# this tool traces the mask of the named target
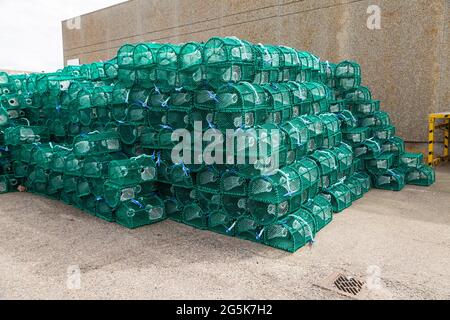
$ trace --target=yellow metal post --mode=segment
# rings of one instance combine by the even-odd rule
[[[444,131],[444,159],[448,161],[449,159],[449,142],[450,124],[450,119],[446,119],[446,125]]]
[[[429,166],[433,166],[434,152],[434,130],[435,130],[434,126],[435,122],[435,119],[432,114],[429,117],[429,129],[428,148],[428,164]]]

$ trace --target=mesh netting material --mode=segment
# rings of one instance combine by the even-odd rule
[[[169,218],[199,228],[262,243],[291,252],[315,240],[316,234],[332,221],[334,213],[341,212],[373,188],[401,190],[405,184],[428,186],[435,182],[434,170],[423,164],[422,154],[405,153],[404,141],[396,135],[388,113],[381,111],[381,101],[373,99],[370,89],[363,85],[360,65],[352,60],[336,64],[322,60],[313,54],[285,46],[253,44],[235,37],[214,37],[205,43],[191,42],[182,45],[152,43],[124,44],[118,51],[117,56],[108,61],[67,67],[54,73],[21,75],[0,74],[0,193],[16,191],[18,187],[70,204],[100,218],[132,229]],[[235,154],[228,158],[225,165],[216,164],[172,162],[171,152],[176,144],[171,136],[177,128],[192,132],[196,121],[201,122],[203,130],[213,129],[222,134],[231,129],[250,134],[248,145],[242,148],[234,147]],[[254,156],[260,156],[255,164],[237,164],[238,155],[247,160]],[[260,136],[252,132],[263,129],[279,131],[279,135]],[[251,146],[264,146],[269,153],[264,157]],[[198,158],[193,142],[191,148],[182,151]],[[271,155],[279,155],[277,164]]]

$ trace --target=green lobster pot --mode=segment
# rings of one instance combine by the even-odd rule
[[[322,147],[326,149],[330,149],[335,147],[342,143],[343,138],[342,137],[342,133],[340,132],[337,133],[329,136],[324,136],[323,141]]]
[[[224,37],[226,38],[213,37],[203,46],[203,60],[205,67],[205,76],[207,83],[215,88],[217,88],[226,83],[236,83],[240,81],[253,81],[254,77],[254,59],[253,48],[251,44],[235,37]]]
[[[114,87],[115,86],[109,85],[104,85],[106,86],[101,86],[94,88],[91,94],[90,100],[93,106],[106,108],[108,105],[112,103],[112,98]]]
[[[224,212],[229,216],[235,218],[237,218],[246,214],[249,212],[248,207],[248,199],[246,196],[228,195],[223,195],[222,198],[222,207]]]
[[[302,115],[307,115],[312,113],[312,102],[308,96],[308,89],[304,84],[293,81],[290,81],[286,83],[291,92],[292,102],[291,120]]]
[[[277,84],[267,84],[262,86],[266,94],[268,100],[267,117],[266,123],[280,124],[290,119],[292,110],[292,103],[291,92],[289,88],[286,84],[281,83]]]
[[[64,165],[64,173],[65,175],[78,176],[82,176],[83,171],[84,159],[78,158],[72,153],[71,153],[66,156],[66,157]]]
[[[278,82],[279,75],[282,64],[282,53],[279,47],[260,44],[256,44],[258,45],[253,45],[253,50],[255,61],[255,73],[253,82],[260,85]]]
[[[368,100],[370,101],[361,102],[354,104],[350,104],[349,103],[351,111],[355,114],[354,115],[360,118],[363,118],[374,114],[380,111],[380,101],[378,100]]]
[[[318,191],[319,185],[321,178],[320,168],[313,159],[306,157],[299,161],[298,161],[291,165],[299,174],[302,180],[302,184],[304,188],[304,193],[303,197],[306,201],[315,197]]]
[[[29,167],[29,169],[28,180],[32,183],[38,182],[43,183],[47,183],[48,179],[49,171],[39,167]]]
[[[257,223],[254,218],[250,215],[244,215],[236,220],[236,224],[233,228],[235,236],[239,238],[255,242],[262,242],[262,226]]]
[[[321,82],[325,84],[329,87],[331,88],[335,88],[336,86],[336,77],[335,79],[337,65],[329,62],[327,61],[322,61],[321,63],[320,61],[321,69],[320,74],[321,80],[318,82]]]
[[[65,164],[67,157],[71,152],[71,150],[63,146],[56,145],[54,149],[53,155],[51,159],[50,169],[55,172],[63,173],[65,169]]]
[[[390,118],[388,113],[382,111],[378,111],[364,118],[359,119],[359,126],[372,127],[385,127],[390,125],[391,123]]]
[[[123,202],[117,210],[116,213],[116,222],[121,225],[128,228],[133,229],[143,226],[152,224],[163,220],[166,218],[164,204],[160,198],[154,196],[152,197],[141,197],[137,199],[133,199]]]
[[[405,145],[403,139],[402,139],[398,137],[393,137],[385,141],[382,142],[380,147],[383,153],[387,152],[390,153],[394,154],[394,166],[398,166],[400,163],[400,156],[404,153],[405,149]]]
[[[83,176],[90,178],[103,178],[107,177],[109,173],[108,168],[111,161],[116,160],[125,160],[129,158],[123,153],[119,152],[117,153],[112,153],[107,155],[101,156],[89,156],[85,158],[83,168]]]
[[[118,76],[118,68],[117,59],[115,58],[113,59],[108,61],[104,63],[104,68],[106,77],[111,80],[116,80]]]
[[[181,46],[177,45],[166,44],[161,47],[158,51],[156,61],[157,61],[156,72],[156,84],[159,89],[164,92],[168,92],[174,89],[178,86],[178,57],[180,54]]]
[[[117,185],[107,180],[104,185],[104,198],[107,204],[112,208],[117,208],[122,202],[136,198],[140,195],[142,191],[142,187],[139,185],[129,186],[125,186]]]
[[[75,176],[65,175],[64,173],[63,178],[63,191],[66,193],[75,193],[76,189],[76,181],[77,177]]]
[[[83,211],[86,211],[87,199],[89,197],[78,197],[75,193],[71,193],[72,197],[71,203],[72,201],[73,206]]]
[[[219,194],[221,190],[221,176],[222,172],[214,166],[207,166],[198,172],[196,176],[196,186],[198,191],[202,191],[212,193]]]
[[[117,55],[117,63],[119,68],[128,69],[133,69],[134,67],[133,52],[134,54],[135,45],[129,44],[125,44],[119,48]]]
[[[41,167],[46,170],[47,170],[51,169],[51,165],[54,151],[54,145],[51,143],[47,144],[37,145],[36,146],[31,152],[30,163],[39,167]]]
[[[295,155],[295,160],[299,160],[306,156],[308,152],[308,144],[310,140],[309,132],[308,128],[302,120],[298,118],[285,122],[279,128],[287,134],[289,143],[288,149],[294,151]]]
[[[301,67],[301,62],[298,55],[296,50],[290,47],[284,46],[278,46],[280,53],[281,60],[280,58],[280,64],[278,82],[283,82],[292,81],[296,80],[298,74]]]
[[[48,179],[47,193],[50,194],[55,194],[64,189],[64,183],[63,174],[61,173],[55,172],[51,172]]]
[[[178,56],[178,72],[179,82],[182,86],[188,90],[194,90],[200,87],[204,83],[205,79],[205,72],[203,62],[203,49],[204,45],[201,43],[194,42],[190,42],[183,45]]]
[[[373,183],[375,188],[380,189],[395,191],[399,191],[403,189],[405,185],[405,174],[400,171],[401,170],[393,169],[385,173],[380,175],[372,175]]]
[[[371,187],[372,187],[371,179],[369,175],[369,174],[362,172],[357,172],[353,177],[357,179],[358,179],[363,189],[363,193],[365,193],[369,192]]]
[[[302,184],[302,180],[296,166],[292,165],[293,166],[287,166],[277,170],[272,176],[259,176],[255,177],[250,181],[248,194],[250,199],[270,203],[280,203],[284,201],[290,201],[292,205],[300,204],[307,199],[302,199],[303,192],[305,189]]]
[[[117,132],[113,131],[107,131],[105,132],[92,132],[88,134],[78,136],[74,138],[74,151],[75,156],[81,157],[91,155],[100,155],[122,151],[121,150],[120,138]]]
[[[308,98],[311,102],[311,113],[317,115],[323,113],[328,112],[329,108],[329,104],[328,95],[329,95],[327,87],[324,84],[315,82],[306,82],[303,84],[306,88],[308,93]]]
[[[364,160],[371,159],[378,157],[383,151],[381,145],[375,140],[371,138],[371,139],[363,141],[362,143],[358,144],[353,147],[354,152],[354,156]]]
[[[91,187],[88,179],[83,177],[77,177],[76,182],[75,188],[75,192],[78,197],[83,197],[87,196],[91,194]]]
[[[73,196],[72,193],[67,193],[63,191],[60,194],[60,199],[64,204],[68,205],[72,205],[73,203],[72,198],[73,200]]]
[[[0,158],[0,173],[13,173],[13,168],[10,160],[6,158]]]
[[[290,252],[294,252],[309,243],[314,241],[315,231],[313,218],[308,214],[304,214],[303,217],[293,214],[269,226],[264,229],[263,238],[264,243],[272,247]]]
[[[208,218],[208,230],[222,234],[228,235],[230,236],[234,236],[234,231],[236,223],[236,220],[229,216],[225,213],[221,211],[217,211],[211,213]]]
[[[119,82],[126,88],[130,88],[137,83],[137,71],[135,70],[129,69],[119,68],[117,77]]]
[[[423,165],[416,168],[412,168],[408,170],[405,174],[405,180],[407,184],[413,185],[424,186],[428,186],[432,185],[435,181],[435,173],[434,169],[428,166],[424,165]]]
[[[290,208],[289,201],[285,201],[280,203],[271,203],[265,202],[249,199],[248,204],[249,212],[251,215],[259,225],[269,225],[273,223],[280,218],[286,216],[296,208],[299,206],[291,207]],[[300,202],[300,197],[297,196],[297,202]]]
[[[369,88],[365,86],[359,86],[357,87],[349,90],[345,92],[343,96],[346,101],[350,103],[362,103],[373,100],[372,99],[372,94]]]
[[[353,202],[362,198],[364,194],[364,193],[360,180],[354,177],[355,176],[351,176],[346,179],[344,183],[348,188],[350,190],[352,202]]]
[[[337,182],[338,164],[336,157],[332,151],[324,149],[326,150],[318,150],[309,156],[308,157],[315,161],[320,170],[321,179],[319,185],[320,188],[327,188]]]
[[[323,143],[324,135],[324,127],[322,119],[320,117],[312,115],[300,116],[299,119],[307,126],[309,133],[310,141],[309,139],[308,145],[307,152],[310,153],[317,149],[322,147]]]
[[[395,128],[396,127],[388,125],[390,126],[376,127],[372,128],[372,133],[375,138],[379,140],[384,141],[390,139],[395,136]]]
[[[193,188],[194,184],[195,174],[191,173],[190,169],[183,164],[184,163],[178,163],[180,164],[175,164],[170,167],[168,171],[168,179],[172,185],[187,188]]]
[[[118,124],[117,128],[117,132],[119,135],[122,143],[126,145],[130,146],[134,144],[138,141],[140,137],[142,132],[144,131],[145,127],[144,125],[139,125],[133,122],[122,122]]]
[[[116,220],[115,210],[109,207],[103,198],[96,198],[96,201],[95,214],[97,217],[109,222],[115,222]]]
[[[360,65],[355,62],[351,61],[343,61],[336,66],[336,86],[339,90],[346,91],[353,89],[361,85],[361,70]]]
[[[96,214],[97,198],[93,195],[89,195],[84,197],[83,196],[84,206],[83,210],[89,214],[93,216],[96,216]]]
[[[423,154],[419,153],[405,153],[400,156],[400,166],[405,168],[412,169],[416,169],[423,166],[424,161],[423,160]]]
[[[370,129],[367,127],[357,127],[355,128],[343,129],[343,140],[347,143],[351,145],[355,145],[363,143],[366,140],[370,138]]]
[[[8,126],[10,122],[10,118],[9,114],[5,108],[4,107],[0,107],[0,127],[4,127]]]
[[[20,161],[14,161],[12,164],[13,172],[15,177],[18,178],[24,178],[28,176],[28,172],[29,168],[27,163]]]
[[[2,194],[10,192],[15,190],[16,189],[19,182],[18,181],[13,175],[4,175],[0,176],[0,194]]]
[[[136,68],[136,80],[138,84],[144,88],[152,88],[156,80],[157,53],[162,45],[155,43],[140,43],[134,48],[133,55],[134,68]]]
[[[29,144],[43,142],[48,141],[49,138],[48,133],[48,129],[44,127],[36,126],[19,126],[15,127],[10,127],[4,130],[4,139],[5,145],[9,145],[16,146],[23,144]]]
[[[350,169],[353,163],[353,151],[351,147],[345,144],[340,144],[340,145],[330,150],[334,153],[334,154],[336,158],[338,167],[338,170],[340,173],[345,172]]]
[[[208,227],[208,214],[203,211],[199,205],[194,203],[194,204],[189,205],[184,207],[184,208],[182,212],[182,221],[186,224],[194,227],[199,229],[206,230]]]
[[[182,223],[183,221],[182,215],[183,207],[174,199],[169,198],[164,200],[165,211],[167,215],[168,218],[174,221]]]
[[[245,82],[240,82],[242,83],[223,86],[217,91],[216,102],[216,111],[214,115],[214,122],[220,129],[229,129],[248,128],[263,124],[266,119],[266,113],[267,101],[264,89],[260,86]]]
[[[340,112],[337,114],[339,118],[341,121],[341,129],[342,131],[347,130],[358,127],[358,121],[355,117],[351,111],[347,110],[342,110],[344,111]]]
[[[176,201],[182,206],[190,205],[198,200],[198,194],[196,190],[191,188],[185,188],[176,186],[172,186],[171,188],[175,197]]]
[[[393,167],[394,158],[393,154],[389,153],[383,153],[375,158],[366,160],[365,163],[367,171],[368,171],[373,174],[382,174]]]
[[[238,171],[233,169],[226,170],[221,176],[220,187],[221,193],[225,195],[238,196],[248,196],[248,189],[249,179],[243,174]]]
[[[67,91],[72,81],[77,79],[75,77],[62,75],[63,74],[53,74],[45,74],[39,75],[36,81],[36,89],[38,93],[43,94],[47,93],[53,96],[58,96],[61,91]]]
[[[126,186],[152,181],[156,180],[156,165],[152,157],[146,155],[142,155],[137,157],[128,159],[111,161],[108,168],[109,176],[109,181],[117,185]]]
[[[299,51],[297,52],[301,65],[301,67],[297,75],[296,81],[301,82],[305,82],[318,81],[320,70],[320,59],[316,56],[309,52],[303,51]]]
[[[328,197],[332,207],[334,213],[339,213],[352,205],[352,193],[350,189],[346,184],[342,183],[338,183],[330,188],[323,189],[324,194]]]
[[[208,213],[218,211],[223,209],[222,204],[223,203],[221,195],[216,193],[211,193],[197,190],[198,203],[201,208],[203,211]]]
[[[332,221],[333,217],[333,210],[331,204],[323,194],[319,194],[311,199],[301,207],[311,213],[315,220],[316,232],[320,231],[322,229]]]

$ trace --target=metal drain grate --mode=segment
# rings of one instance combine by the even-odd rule
[[[366,293],[366,287],[365,282],[355,277],[347,276],[341,273],[334,273],[326,278],[323,282],[318,285],[320,287],[346,296],[351,298],[356,299],[362,298],[363,293]]]
[[[359,294],[359,293],[362,289],[365,283],[357,279],[351,277],[347,277],[343,275],[339,275],[337,279],[334,282],[334,284],[338,290],[342,291],[346,293],[351,294],[355,296]]]

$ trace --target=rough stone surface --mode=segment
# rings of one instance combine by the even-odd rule
[[[369,299],[391,298],[396,299],[448,299],[450,295],[450,189],[450,166],[441,166],[437,172],[437,183],[429,188],[408,186],[401,192],[373,190],[343,213],[334,216],[334,221],[319,233],[313,246],[302,248],[293,255],[258,244],[205,231],[200,231],[184,225],[169,221],[130,231],[112,223],[108,223],[61,203],[31,194],[11,193],[0,196],[0,299],[225,299],[345,299],[345,297],[320,288],[317,284],[334,272],[343,272],[376,284],[374,276],[379,275],[382,286],[369,292]],[[68,288],[68,269],[77,265],[81,271],[81,289],[74,290]]]

